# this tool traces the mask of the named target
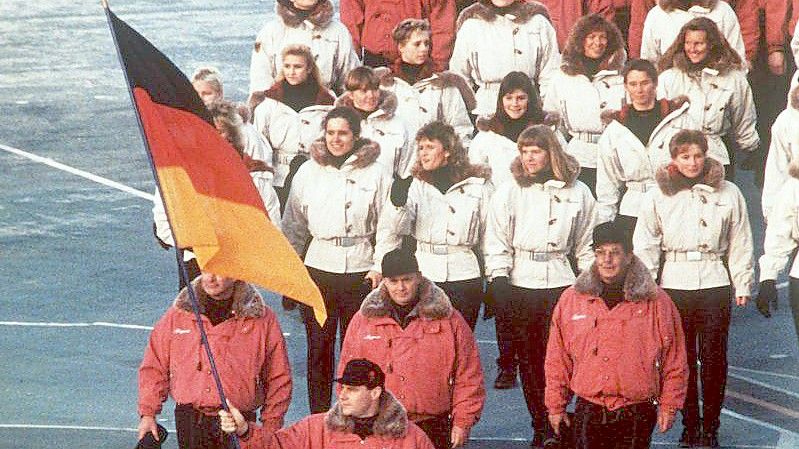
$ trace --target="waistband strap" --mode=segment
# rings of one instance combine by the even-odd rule
[[[417,249],[422,252],[438,255],[446,255],[467,252],[471,252],[471,247],[466,245],[433,244],[424,242],[417,242]]]
[[[565,259],[565,254],[561,252],[543,252],[514,248],[514,257],[526,259],[531,260],[537,262],[548,262],[554,260],[560,260]]]
[[[628,191],[633,191],[641,193],[644,193],[656,187],[656,183],[653,181],[629,181],[625,184]]]
[[[325,243],[340,247],[351,247],[369,241],[370,236],[345,236],[343,237],[319,238],[315,240],[321,241]]]
[[[569,131],[569,134],[574,138],[584,142],[588,143],[597,144],[601,136],[601,133],[583,132],[575,132]]]
[[[694,251],[669,251],[664,254],[665,260],[674,262],[697,261],[714,261],[721,260],[721,257],[717,253]]]
[[[290,154],[282,152],[275,154],[274,160],[275,158],[275,163],[279,165],[290,165],[291,161],[299,154]]]

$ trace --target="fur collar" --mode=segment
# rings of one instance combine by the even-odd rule
[[[392,75],[400,78],[412,85],[419,81],[429,78],[434,75],[435,71],[433,60],[429,58],[424,62],[419,70],[417,77],[417,80],[410,80],[404,77],[405,75],[402,69],[402,65],[403,63],[401,58],[397,58],[391,66],[390,69]]]
[[[665,11],[669,12],[679,8],[678,7],[683,3],[679,0],[658,0],[658,5]],[[693,5],[702,7],[710,10],[714,9],[719,0],[693,0]]]
[[[629,116],[629,112],[632,107],[632,105],[628,103],[624,103],[621,110],[606,110],[602,111],[600,117],[603,124],[607,126],[610,122],[615,121],[625,125]],[[688,96],[682,95],[671,100],[665,99],[661,99],[656,102],[656,107],[659,107],[661,112],[661,120],[676,110],[689,101]]]
[[[564,171],[563,175],[565,179],[556,179],[565,183],[566,186],[572,186],[580,173],[580,164],[573,156],[564,152],[563,155],[565,162],[563,169]],[[531,176],[526,173],[522,165],[520,158],[517,156],[511,164],[510,170],[517,184],[522,187],[530,187],[537,181],[535,176]]]
[[[342,167],[349,164],[356,169],[364,168],[370,165],[376,161],[380,153],[380,147],[378,143],[366,138],[361,138],[355,144],[357,147]],[[331,165],[333,157],[327,149],[324,138],[319,138],[313,142],[310,149],[310,153],[313,160],[322,166],[326,166]],[[352,161],[352,156],[356,157]]]
[[[550,20],[549,13],[546,6],[536,1],[528,1],[516,1],[512,7],[510,14],[516,17],[512,21],[517,24],[523,24],[528,22],[536,15],[542,15],[548,20]],[[457,20],[456,30],[459,30],[465,21],[472,18],[476,18],[488,22],[493,22],[498,16],[496,9],[487,1],[482,0],[464,9],[460,14]]]
[[[453,185],[464,181],[470,178],[481,178],[485,180],[491,180],[491,170],[490,166],[483,164],[472,164],[467,161],[465,165],[461,165],[454,171],[453,175],[455,179]],[[421,166],[421,162],[418,158],[417,161],[412,168],[412,176],[431,185],[433,182],[431,171],[424,170]]]
[[[373,425],[373,432],[375,436],[383,437],[393,439],[398,439],[406,436],[408,425],[408,420],[406,410],[390,392],[383,390],[380,399],[377,418]],[[343,415],[340,404],[336,403],[326,414],[325,419],[325,423],[328,428],[334,431],[348,433],[352,433],[354,429],[354,421],[351,417]]]
[[[451,315],[453,308],[449,299],[442,289],[426,278],[423,277],[418,289],[419,301],[411,312],[411,316],[417,316],[425,320],[438,320],[447,318]],[[390,299],[385,285],[381,283],[379,287],[371,292],[364,300],[359,311],[367,318],[373,318],[390,316]]]
[[[372,112],[382,111],[385,117],[389,119],[393,117],[397,108],[397,99],[395,93],[382,89],[380,89],[377,111]],[[335,107],[346,106],[355,109],[354,102],[350,92],[344,92],[335,102]]]
[[[651,276],[650,272],[643,263],[637,256],[633,255],[632,260],[628,268],[623,287],[624,295],[626,301],[637,302],[650,300],[655,298],[657,294],[657,286]],[[583,271],[578,277],[574,285],[575,290],[581,294],[597,297],[602,293],[603,286],[601,281],[597,272],[596,263],[594,263],[589,270]]]
[[[258,318],[264,315],[266,306],[264,301],[256,289],[246,282],[239,281],[235,283],[234,297],[231,310],[233,314],[236,318]],[[191,313],[194,313],[186,287],[180,291],[173,304],[178,309]],[[191,282],[191,286],[194,290],[198,301],[202,303],[203,299],[208,297],[201,285],[201,276],[199,276]]]
[[[475,125],[478,131],[488,132],[492,132],[496,134],[502,134],[504,130],[504,126],[500,119],[494,114],[490,115],[480,116],[476,119]],[[537,124],[543,124],[549,126],[556,126],[560,120],[560,116],[556,113],[546,113],[544,118],[541,123],[530,122],[528,126],[531,126]]]
[[[444,89],[453,87],[457,88],[466,106],[468,112],[476,108],[477,104],[474,92],[465,79],[459,74],[449,71],[432,73],[428,76],[422,78],[416,83],[427,82],[435,88],[440,89]],[[395,77],[402,79],[407,83],[398,73],[402,73],[399,67],[400,62],[396,62],[392,68],[382,67],[373,69],[380,79],[380,85],[390,90],[396,82]],[[432,68],[432,61],[430,61],[431,66]]]
[[[274,83],[268,90],[264,91],[264,96],[285,104],[285,89],[282,81]],[[335,98],[327,89],[322,86],[320,86],[314,101],[314,105],[333,105]]]
[[[677,171],[677,168],[671,162],[658,168],[655,178],[662,192],[667,196],[672,196],[683,190],[690,189],[693,184]],[[699,184],[703,184],[718,190],[724,180],[725,171],[723,165],[712,157],[706,157],[705,162],[704,172]]]
[[[334,15],[334,8],[331,0],[320,0],[311,14],[306,19],[317,27],[324,28],[330,24]],[[276,12],[286,26],[293,28],[297,28],[303,23],[303,19],[298,16],[295,11],[278,1],[276,3]]]

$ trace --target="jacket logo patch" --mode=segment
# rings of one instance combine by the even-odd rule
[[[375,340],[380,339],[383,337],[379,335],[372,335],[366,334],[368,335],[364,336],[364,340]]]
[[[588,316],[583,314],[573,314],[571,318],[572,321],[582,320],[583,319],[588,318]]]
[[[173,330],[173,334],[187,334],[191,333],[191,330],[189,329],[177,328]]]

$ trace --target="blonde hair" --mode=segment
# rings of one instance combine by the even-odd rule
[[[538,124],[526,128],[519,136],[517,143],[517,147],[520,151],[525,147],[536,146],[547,151],[549,155],[549,164],[555,178],[561,181],[569,182],[569,177],[567,174],[570,172],[568,160],[568,156],[565,152],[556,136],[555,132],[548,125]]]
[[[192,82],[201,81],[205,82],[211,85],[217,92],[221,93],[223,90],[223,85],[221,73],[218,69],[212,66],[201,66],[195,70],[191,80]]]
[[[285,46],[281,52],[281,58],[284,59],[288,56],[294,56],[302,58],[304,60],[309,72],[308,78],[314,81],[315,84],[324,89],[320,72],[313,55],[309,47],[302,44],[290,44]],[[285,78],[281,67],[276,78],[276,82],[282,82]]]

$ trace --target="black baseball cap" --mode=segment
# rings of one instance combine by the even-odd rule
[[[383,277],[393,277],[411,273],[419,272],[418,264],[414,254],[404,249],[398,248],[384,255],[381,266]]]
[[[383,388],[385,380],[385,375],[378,365],[366,359],[353,359],[348,362],[341,377],[334,380],[343,385],[357,386],[366,386],[369,390],[379,386]]]

